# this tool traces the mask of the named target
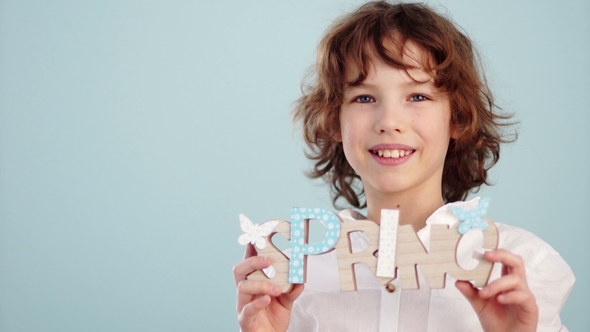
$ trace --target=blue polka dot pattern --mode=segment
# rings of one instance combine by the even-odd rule
[[[338,216],[334,213],[328,210],[316,208],[293,208],[291,214],[291,252],[289,272],[289,283],[294,284],[304,283],[304,255],[315,255],[324,253],[332,249],[338,240],[340,235],[340,222]],[[306,224],[306,220],[311,220],[313,219],[319,220],[326,228],[326,235],[321,243],[305,244]]]
[[[482,218],[485,214],[489,206],[490,198],[486,198],[480,200],[475,208],[471,209],[465,209],[458,206],[454,206],[450,205],[449,207],[453,213],[461,222],[460,226],[458,228],[459,233],[466,234],[470,229],[474,228],[478,228],[483,231],[487,230],[488,225],[486,221]]]

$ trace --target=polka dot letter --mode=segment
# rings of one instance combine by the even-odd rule
[[[295,284],[304,283],[305,262],[304,255],[315,255],[325,253],[334,247],[340,235],[340,220],[336,214],[328,210],[316,208],[293,208],[291,215],[291,253],[289,271],[289,283]],[[307,230],[307,222],[313,219],[319,220],[326,228],[326,235],[320,243],[308,244],[305,241]]]

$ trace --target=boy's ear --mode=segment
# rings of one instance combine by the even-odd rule
[[[332,138],[334,142],[342,142],[342,136],[340,130],[335,131],[332,135]]]

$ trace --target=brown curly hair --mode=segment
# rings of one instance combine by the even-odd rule
[[[361,208],[366,206],[366,201],[360,201],[364,194],[360,178],[348,163],[344,155],[342,143],[336,140],[340,131],[339,114],[345,86],[362,83],[367,76],[372,57],[377,57],[396,68],[411,69],[400,59],[405,43],[410,40],[431,56],[421,67],[433,75],[435,86],[448,94],[451,108],[451,125],[456,138],[450,140],[443,171],[442,192],[446,203],[465,199],[471,190],[476,191],[483,184],[488,184],[487,171],[498,161],[500,154],[500,144],[514,139],[507,139],[501,132],[500,128],[513,124],[508,122],[512,115],[500,114],[487,85],[471,42],[453,23],[424,4],[410,3],[392,4],[384,1],[368,2],[334,23],[327,31],[319,44],[315,69],[309,73],[311,83],[302,87],[303,95],[297,102],[294,111],[294,120],[302,122],[305,142],[309,149],[306,153],[307,158],[315,161],[314,169],[307,174],[312,178],[323,178],[330,183],[335,207],[339,198],[343,198],[354,207]],[[393,43],[399,50],[388,50],[384,45],[386,41],[389,49]],[[357,74],[351,82],[350,72]]]

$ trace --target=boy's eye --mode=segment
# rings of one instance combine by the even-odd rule
[[[415,94],[417,95],[412,95],[410,98],[411,101],[426,101],[428,98],[426,96],[419,94]]]
[[[365,95],[363,95],[356,98],[355,99],[356,102],[363,103],[367,103],[374,102],[374,99],[372,97]]]

